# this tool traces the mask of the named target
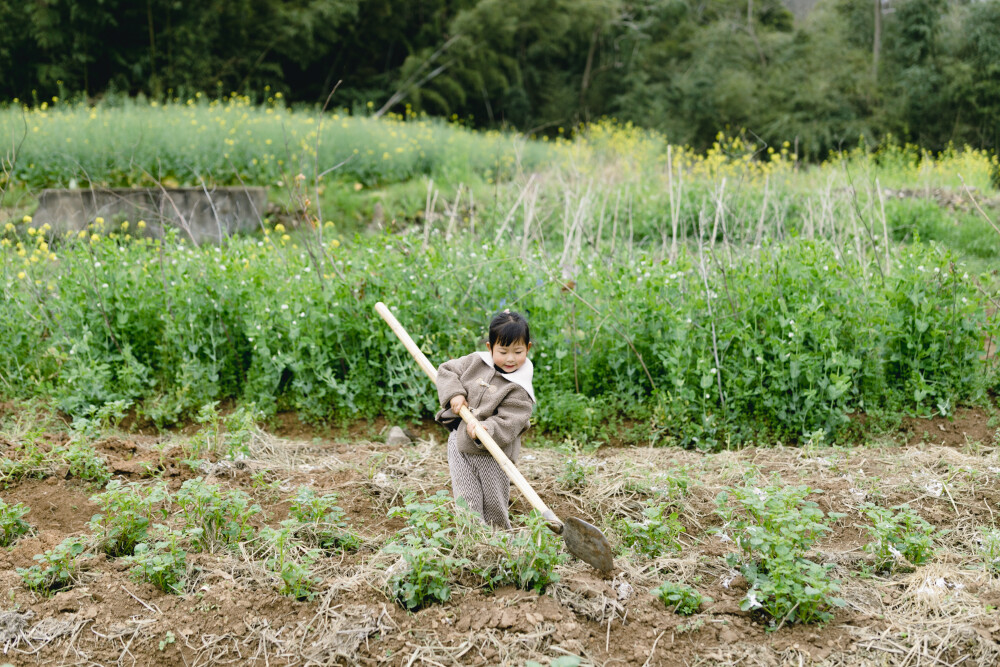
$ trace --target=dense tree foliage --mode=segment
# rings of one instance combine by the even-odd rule
[[[138,94],[159,98],[234,91],[256,95],[280,91],[291,101],[322,103],[339,81],[335,106],[399,111],[407,104],[429,113],[467,118],[481,126],[509,126],[546,133],[606,114],[664,131],[674,141],[705,147],[721,128],[744,129],[770,142],[796,141],[803,155],[817,157],[835,148],[892,136],[937,150],[953,142],[997,149],[1000,138],[1000,0],[819,0],[805,16],[802,3],[774,0],[305,0],[204,0],[196,4],[169,0],[0,0],[0,99],[47,100],[52,96]]]

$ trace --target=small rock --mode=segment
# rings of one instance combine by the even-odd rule
[[[401,428],[397,426],[393,426],[389,431],[386,440],[386,444],[393,446],[396,446],[410,444],[412,441]]]
[[[726,644],[730,644],[735,642],[739,640],[739,636],[736,632],[729,628],[724,628],[719,634],[719,638],[722,642]]]

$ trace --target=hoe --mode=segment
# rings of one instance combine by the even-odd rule
[[[570,517],[562,520],[545,504],[512,462],[503,452],[466,406],[461,409],[460,415],[465,422],[474,425],[477,438],[482,442],[510,479],[530,503],[548,522],[549,528],[564,539],[568,552],[604,573],[613,570],[613,560],[610,546],[604,534],[596,527],[578,518]],[[419,365],[432,381],[436,381],[436,370],[395,317],[381,301],[375,305],[375,310],[387,323]]]

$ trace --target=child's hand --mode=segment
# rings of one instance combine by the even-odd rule
[[[450,401],[450,406],[451,410],[455,415],[459,415],[461,408],[468,405],[467,402],[466,397],[462,395],[457,395],[452,397]]]
[[[474,441],[476,440],[475,429],[475,424],[473,423],[466,422],[466,426],[467,432],[470,438]]]

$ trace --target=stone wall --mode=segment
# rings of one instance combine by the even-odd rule
[[[81,230],[98,217],[103,217],[108,225],[128,220],[134,229],[139,220],[146,221],[146,233],[158,237],[163,235],[165,227],[175,227],[181,230],[181,234],[199,244],[207,242],[218,243],[232,233],[257,231],[267,206],[267,189],[262,187],[222,187],[209,189],[189,188],[147,189],[113,188],[107,189],[47,189],[40,192],[38,208],[32,218],[36,225],[49,224],[55,234]]]

